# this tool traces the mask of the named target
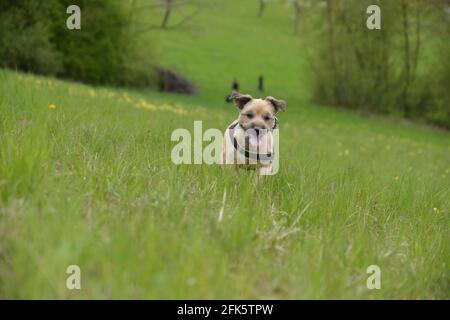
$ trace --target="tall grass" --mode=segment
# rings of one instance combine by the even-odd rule
[[[405,124],[399,125],[385,119],[366,118],[321,107],[303,106],[301,113],[293,107],[281,116],[281,172],[257,185],[252,174],[244,171],[236,175],[217,166],[175,166],[170,162],[171,130],[181,127],[192,129],[193,120],[202,120],[204,129],[211,127],[223,128],[234,119],[236,112],[231,106],[211,101],[207,107],[187,98],[92,87],[2,71],[0,79],[0,298],[411,298],[449,298],[448,210],[449,206],[449,136],[444,132]],[[374,263],[382,269],[382,290],[366,289],[366,268]],[[66,289],[66,268],[73,264],[81,266],[81,289],[72,291]],[[222,207],[223,220],[217,220]]]

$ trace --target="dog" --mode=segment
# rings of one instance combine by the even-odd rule
[[[255,99],[250,95],[233,91],[229,98],[236,106],[239,110],[239,117],[228,126],[224,135],[221,159],[222,164],[233,164],[239,167],[257,171],[257,177],[271,173],[274,156],[274,146],[273,131],[278,127],[278,121],[276,116],[279,111],[285,111],[286,105],[285,100],[279,100],[269,96],[264,99]]]

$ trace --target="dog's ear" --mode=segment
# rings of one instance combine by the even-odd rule
[[[228,98],[231,102],[232,100],[239,109],[243,109],[243,108],[247,103],[253,99],[253,97],[247,94],[242,94],[234,90]]]
[[[285,111],[286,103],[284,100],[279,100],[271,96],[269,96],[265,98],[265,100],[274,106],[276,112],[278,112],[280,110]]]

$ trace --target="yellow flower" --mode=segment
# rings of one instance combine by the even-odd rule
[[[395,180],[399,180],[399,176],[395,176],[394,179]]]
[[[438,214],[440,213],[440,209],[435,207],[434,209],[433,207],[434,212]]]
[[[142,108],[150,110],[155,110],[159,108],[157,106],[142,99],[141,99],[135,105],[136,107],[141,108]]]
[[[50,109],[56,109],[56,105],[55,104],[51,104],[47,107]]]

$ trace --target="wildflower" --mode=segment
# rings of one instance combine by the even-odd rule
[[[132,101],[132,100],[127,93],[123,93],[122,96],[123,100],[128,103]]]
[[[157,106],[142,99],[138,100],[140,101],[134,105],[139,108],[142,108],[150,110],[154,110],[158,109]]]
[[[395,176],[394,179],[394,180],[398,181],[396,180],[399,180],[399,176]]]
[[[47,107],[50,109],[56,109],[56,105],[55,104],[51,104]]]
[[[441,213],[440,212],[440,209],[435,207],[434,209],[433,207],[434,212],[437,214]]]

